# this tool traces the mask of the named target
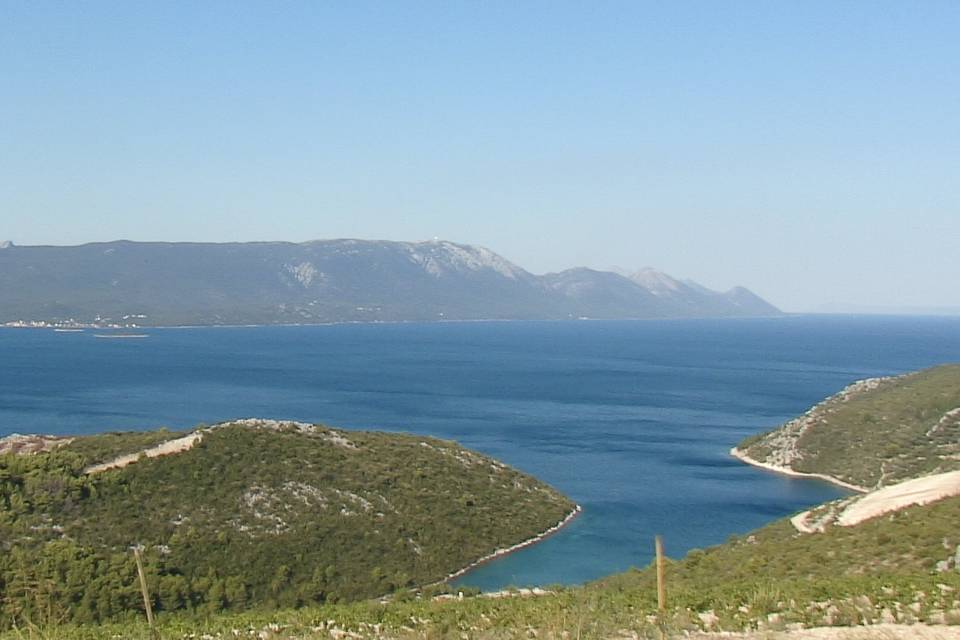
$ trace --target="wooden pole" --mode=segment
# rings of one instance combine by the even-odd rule
[[[664,559],[662,537],[658,534],[655,538],[656,560],[657,590],[657,594],[658,610],[661,614],[665,612],[666,608],[666,597],[664,567]]]
[[[148,624],[152,630],[154,627],[154,621],[152,607],[149,595],[147,583],[143,567],[139,545],[133,548],[140,584],[144,602]]]

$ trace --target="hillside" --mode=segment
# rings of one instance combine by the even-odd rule
[[[0,324],[21,322],[140,325],[302,324],[357,321],[410,321],[506,319],[633,318],[777,315],[779,310],[739,286],[723,294],[649,270],[627,277],[579,268],[539,277],[485,248],[443,241],[403,242],[348,240],[324,240],[296,244],[281,242],[233,243],[145,243],[122,241],[67,247],[11,245],[0,247]]]
[[[799,532],[793,518],[785,518],[748,534],[731,536],[724,544],[691,553],[666,565],[667,608],[658,614],[654,566],[633,570],[579,587],[460,596],[434,596],[436,589],[398,593],[391,601],[311,604],[303,608],[198,616],[206,610],[202,602],[181,614],[160,613],[160,632],[164,638],[446,638],[622,638],[693,637],[697,633],[760,630],[759,638],[780,638],[775,633],[813,627],[880,625],[874,629],[859,627],[853,638],[960,638],[960,495],[848,522],[830,518],[808,533]],[[950,469],[951,454],[940,446],[940,432],[951,425],[949,407],[956,392],[957,366],[944,366],[900,377],[857,383],[776,432],[778,449],[767,443],[769,459],[790,464],[809,451],[806,430],[831,429],[814,440],[823,446],[854,447],[858,438],[891,437],[896,428],[913,429],[914,435],[904,441],[877,489],[855,499],[860,501],[929,479],[960,476]],[[67,451],[94,462],[170,440],[171,433],[69,439],[11,440],[10,449]],[[126,622],[95,626],[55,625],[56,637],[66,640],[108,637],[149,638],[151,633],[136,616],[141,609],[129,588]],[[843,499],[811,510],[816,513],[846,503]],[[345,435],[323,429],[320,437],[336,439]],[[162,461],[139,459],[128,470]],[[840,473],[844,468],[823,466],[817,473]],[[766,433],[741,446],[771,441]],[[842,475],[850,481],[870,480],[851,472]],[[919,437],[915,425],[931,422]],[[124,584],[134,585],[134,577],[127,571]],[[42,460],[42,453],[16,460]],[[857,420],[867,414],[879,419]]]
[[[447,442],[424,437],[366,432],[342,432],[316,425],[250,420],[199,429],[190,433],[155,432],[98,435],[71,439],[13,438],[0,441],[0,627],[37,618],[82,622],[104,620],[140,608],[130,547],[142,545],[157,610],[206,612],[262,606],[277,607],[368,598],[436,581],[490,553],[534,537],[571,515],[576,505],[551,488],[496,461]]]
[[[683,560],[667,562],[667,613],[657,614],[654,568],[634,570],[581,587],[457,598],[430,598],[430,588],[418,596],[400,591],[392,601],[334,604],[333,590],[320,606],[299,590],[277,592],[260,601],[269,606],[308,605],[304,608],[204,615],[213,608],[202,596],[183,603],[183,613],[164,611],[164,598],[169,597],[174,558],[189,557],[188,564],[208,561],[204,554],[180,555],[175,551],[148,566],[153,586],[159,589],[161,635],[167,638],[379,638],[383,637],[622,638],[681,637],[696,631],[763,630],[763,638],[773,631],[802,627],[873,624],[960,624],[960,496],[868,518],[849,527],[832,520],[812,534],[800,533],[791,519],[784,519],[706,550],[693,550]],[[373,450],[382,436],[291,425],[276,432],[274,427],[236,425],[203,432],[199,443],[189,443],[190,434],[156,433],[109,435],[78,439],[7,439],[7,450],[46,452],[0,458],[22,469],[17,477],[3,470],[9,492],[12,477],[20,478],[20,494],[37,497],[57,486],[40,469],[63,468],[63,460],[73,460],[74,477],[92,466],[138,450],[147,454],[119,459],[130,466],[103,471],[92,477],[117,478],[123,482],[96,484],[106,503],[135,520],[143,493],[141,477],[161,480],[147,486],[171,486],[171,475],[194,478],[208,505],[230,504],[215,497],[219,483],[207,477],[231,478],[225,456],[239,442],[246,442],[267,456],[288,437],[298,447],[285,450],[295,466],[304,467],[303,439],[320,440],[337,455],[330,459],[347,460],[359,450]],[[821,404],[807,415],[829,420],[836,446],[851,447],[856,439],[849,431],[864,436],[863,420],[850,419],[871,408],[889,419],[866,421],[877,430],[895,418],[905,425],[907,415],[925,423],[948,412],[957,367],[942,367],[898,378],[859,383]],[[4,614],[27,612],[40,622],[55,623],[56,638],[152,637],[138,617],[139,610],[129,558],[119,550],[112,557],[115,590],[126,595],[113,602],[127,614],[127,622],[75,627],[36,606],[50,596],[41,588],[59,574],[66,593],[77,570],[63,571],[64,565],[85,557],[63,540],[45,542],[47,554],[29,556],[19,552],[6,555],[6,571],[28,567],[29,581],[7,579],[7,592],[26,594],[18,601],[35,607],[11,612],[9,599]],[[231,516],[224,541],[231,546],[245,527],[259,527],[253,535],[280,541],[289,539],[271,527],[304,527],[276,502],[256,500],[257,512]],[[887,478],[889,489],[911,481],[909,470],[930,478],[927,452],[942,428],[927,427],[926,436],[909,438],[900,453],[896,479]],[[402,437],[390,446],[417,455],[445,449],[439,460],[415,460],[408,470],[457,461],[454,466],[481,459],[445,443],[418,438]],[[70,531],[84,538],[102,537],[96,544],[118,545],[117,539],[143,539],[135,527],[128,524],[122,533],[110,534],[105,527],[77,527]],[[341,509],[357,508],[349,493],[372,502],[368,485],[347,484],[335,495]],[[33,536],[61,525],[45,517],[25,516],[18,534]],[[146,516],[152,527],[174,527],[170,500],[155,499],[162,517]],[[877,638],[920,637],[916,628],[884,626]],[[218,569],[208,570],[189,582],[217,592]],[[75,588],[73,610],[83,610],[85,593],[97,593],[97,580],[86,579],[86,589]],[[554,496],[548,503],[547,523],[571,507],[570,503]],[[165,458],[147,458],[172,442],[192,448]],[[805,438],[796,437],[788,450],[794,458],[769,458],[791,462],[807,451]],[[195,465],[178,468],[169,465],[201,452],[206,472]],[[118,520],[101,508],[88,512],[101,522]],[[496,471],[487,460],[479,465],[488,479],[509,470]],[[197,526],[215,517],[203,509],[188,516],[198,518]],[[268,484],[272,471],[258,468],[261,486]],[[232,606],[224,581],[220,607]],[[357,576],[383,575],[364,566]],[[256,559],[256,555],[232,546],[244,559]],[[381,494],[397,505],[400,499],[386,493],[387,481]],[[824,428],[818,419],[807,421],[807,428]],[[262,493],[275,500],[282,492]],[[415,526],[430,527],[432,522],[421,521]],[[838,472],[834,467],[822,467],[823,472]],[[378,474],[362,472],[367,481]],[[236,518],[249,518],[238,528]],[[206,554],[216,556],[216,550],[206,547]],[[270,545],[275,554],[285,547]],[[529,502],[511,518],[530,508]],[[924,637],[941,637],[925,630]],[[25,474],[22,464],[33,463]],[[144,476],[128,475],[139,469]],[[849,473],[850,481],[863,478]]]
[[[633,570],[581,587],[520,591],[465,597],[401,597],[389,602],[366,602],[204,617],[160,616],[162,638],[259,638],[313,640],[333,638],[533,638],[567,640],[574,638],[684,638],[697,631],[725,632],[760,629],[764,640],[774,640],[773,631],[815,627],[855,627],[851,640],[911,638],[954,638],[960,632],[911,626],[883,627],[875,634],[858,624],[960,625],[960,526],[960,497],[932,505],[916,507],[851,528],[834,527],[819,535],[799,535],[785,519],[707,550],[693,550],[685,559],[666,563],[667,612],[658,615],[654,567]],[[93,627],[57,626],[56,637],[62,640],[100,638],[151,638],[145,624],[133,618],[129,622]],[[0,634],[2,640],[20,640],[23,636]]]
[[[769,432],[749,438],[737,446],[734,453],[752,461],[784,471],[823,475],[863,490],[879,488],[921,476],[960,470],[960,365],[945,365],[902,376],[858,381],[813,407],[804,414]]]

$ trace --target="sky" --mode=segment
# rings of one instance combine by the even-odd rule
[[[578,266],[632,269],[649,266],[720,289],[743,284],[789,312],[855,308],[960,307],[960,1],[877,1],[477,2],[236,2],[57,2],[0,0],[0,239],[20,244],[75,244],[116,239],[180,241],[304,240],[342,237],[400,240],[440,238],[485,246],[537,274]]]

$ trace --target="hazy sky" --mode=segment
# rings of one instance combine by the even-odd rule
[[[538,274],[577,265],[634,268],[649,265],[720,289],[743,283],[787,310],[812,310],[823,304],[960,306],[960,1],[750,2],[271,2],[0,2],[0,237],[21,244],[71,244],[108,239],[221,241],[350,237],[407,240],[441,238],[484,245]]]

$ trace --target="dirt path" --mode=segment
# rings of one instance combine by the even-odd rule
[[[923,505],[960,494],[960,470],[910,480],[877,490],[863,496],[844,509],[837,519],[837,523],[842,526],[852,526],[869,519],[891,511],[896,511],[914,505]]]
[[[840,502],[827,503],[826,507],[819,507],[796,514],[789,520],[800,533],[815,533],[824,531],[826,525],[853,526],[886,513],[897,511],[915,505],[924,505],[946,498],[960,495],[960,470],[909,480]]]
[[[179,453],[189,450],[203,438],[203,431],[197,431],[185,436],[168,441],[132,454],[123,455],[109,461],[90,466],[84,470],[84,474],[91,475],[114,469],[123,468],[135,462],[142,456],[152,458]]]

